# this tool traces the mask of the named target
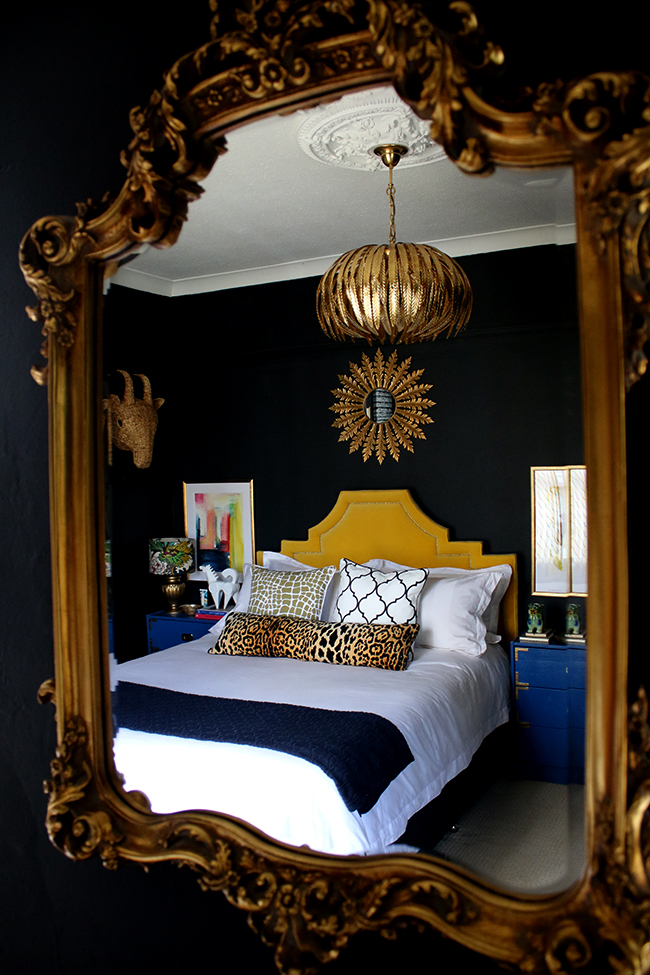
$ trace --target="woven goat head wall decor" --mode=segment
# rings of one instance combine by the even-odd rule
[[[108,436],[108,463],[112,465],[112,447],[132,451],[135,467],[146,468],[151,465],[154,437],[158,422],[158,410],[165,400],[161,398],[152,399],[150,380],[144,374],[134,374],[142,381],[143,393],[141,400],[134,396],[133,379],[129,373],[123,370],[118,370],[123,376],[125,385],[123,399],[113,393],[103,400]]]

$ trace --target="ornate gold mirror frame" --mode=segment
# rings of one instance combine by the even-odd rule
[[[627,591],[624,424],[624,348],[632,315],[647,310],[650,273],[650,79],[638,73],[599,74],[568,84],[557,82],[540,88],[526,110],[510,113],[490,105],[484,80],[503,56],[486,42],[467,3],[451,3],[445,31],[427,19],[427,6],[387,0],[242,0],[220,4],[209,42],[174,65],[146,108],[132,111],[133,140],[123,156],[128,176],[117,199],[84,207],[76,218],[43,218],[30,229],[21,246],[21,268],[39,300],[30,317],[43,323],[48,370],[34,370],[38,379],[49,382],[51,516],[54,586],[55,680],[42,686],[42,697],[57,701],[58,746],[50,783],[47,827],[53,843],[73,859],[99,855],[108,867],[125,858],[143,865],[169,859],[192,866],[204,888],[223,891],[231,902],[249,912],[252,925],[275,949],[278,966],[285,972],[311,971],[335,956],[359,928],[387,933],[401,921],[416,918],[477,951],[533,971],[565,972],[588,964],[637,973],[650,961],[644,946],[650,934],[650,886],[643,833],[650,796],[650,771],[643,746],[628,752],[627,689]],[[168,247],[175,242],[200,183],[224,148],[227,129],[270,113],[303,107],[352,89],[392,83],[419,115],[432,120],[432,133],[462,170],[476,175],[498,166],[534,167],[573,164],[575,176],[579,300],[582,341],[586,461],[589,473],[590,636],[588,682],[586,818],[589,850],[585,877],[563,895],[525,898],[498,892],[460,870],[425,856],[330,858],[275,844],[240,823],[211,814],[152,815],[141,795],[123,792],[112,760],[105,602],[100,338],[103,277],[145,243]],[[641,697],[634,710],[631,741],[649,742]]]

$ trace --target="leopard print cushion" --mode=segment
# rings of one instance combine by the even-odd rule
[[[262,616],[253,614],[231,613],[217,644],[209,652],[218,653],[283,657],[327,663],[374,667],[393,670],[405,670],[411,649],[419,628],[417,624],[386,625],[380,624],[330,623],[285,616]]]
[[[410,650],[419,628],[417,624],[393,625],[325,622],[301,620],[285,617],[279,619],[273,634],[274,654],[319,662],[374,667],[393,670],[404,670],[408,662]]]
[[[240,655],[247,656],[273,656],[272,647],[272,634],[277,617],[251,614],[240,612],[231,612],[227,617],[222,631],[218,641],[208,652],[214,654]]]

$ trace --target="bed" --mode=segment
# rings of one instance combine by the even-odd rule
[[[237,607],[207,637],[116,666],[114,759],[128,789],[146,793],[156,813],[205,808],[240,818],[281,842],[339,855],[385,853],[404,834],[409,821],[467,767],[484,739],[509,719],[509,666],[506,648],[517,632],[516,556],[484,554],[481,543],[449,541],[447,530],[424,515],[406,491],[341,492],[333,511],[301,541],[283,541],[279,553],[258,553],[256,566],[247,567]]]

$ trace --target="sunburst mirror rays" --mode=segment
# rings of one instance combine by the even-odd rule
[[[431,389],[431,385],[418,382],[424,370],[408,371],[411,363],[410,357],[399,363],[396,350],[385,361],[379,348],[372,362],[364,352],[360,366],[350,361],[351,375],[339,375],[341,387],[331,391],[337,400],[330,408],[338,415],[332,426],[340,430],[339,441],[350,441],[350,454],[361,448],[364,463],[374,453],[381,465],[387,452],[398,462],[401,448],[413,453],[412,439],[426,439],[422,426],[433,421],[426,411],[436,403],[423,395]]]

